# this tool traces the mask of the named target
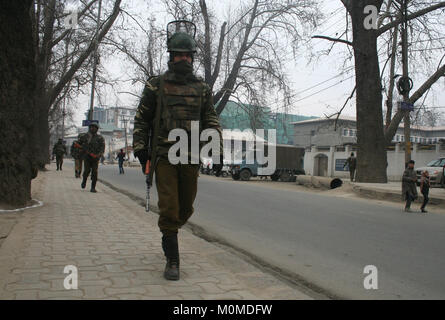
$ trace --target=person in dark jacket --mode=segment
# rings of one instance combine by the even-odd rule
[[[427,213],[427,210],[426,212],[425,208],[429,200],[429,194],[430,182],[429,173],[426,169],[422,174],[422,176],[420,182],[420,190],[422,194],[424,199],[421,208],[421,212],[423,213]]]
[[[355,157],[353,152],[352,151],[351,155],[346,161],[343,168],[344,168],[347,166],[349,167],[350,177],[350,181],[353,182],[354,180],[356,167],[357,163],[357,159]]]
[[[417,197],[418,196],[416,186],[417,177],[414,168],[415,161],[411,160],[408,163],[408,165],[403,174],[402,181],[402,196],[405,201],[406,201],[405,210],[407,212],[411,212],[410,206],[412,201],[414,201]]]
[[[126,153],[122,151],[124,150],[122,149],[120,149],[120,153],[117,155],[116,160],[118,160],[119,168],[119,174],[124,174],[123,164],[124,162]]]

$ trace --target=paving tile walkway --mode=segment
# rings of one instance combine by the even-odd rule
[[[75,179],[72,170],[56,171],[53,163],[47,172],[41,172],[33,184],[33,197],[44,202],[44,206],[23,211],[18,218],[16,223],[0,247],[0,299],[312,299],[303,292],[246,262],[241,258],[224,249],[197,237],[187,230],[180,230],[181,280],[175,282],[164,280],[162,274],[165,262],[161,247],[156,213],[147,214],[143,208],[127,197],[99,183],[95,194],[89,192],[89,182],[85,190],[80,189],[80,179]],[[64,270],[70,264],[78,269],[78,289],[67,290],[64,286],[65,275]]]

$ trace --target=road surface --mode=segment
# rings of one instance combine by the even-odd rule
[[[209,233],[253,254],[270,264],[292,273],[337,297],[351,299],[445,299],[445,214],[437,213],[424,215],[413,213],[403,213],[401,205],[315,193],[292,190],[292,187],[280,188],[271,183],[236,182],[229,178],[218,178],[202,175],[199,179],[198,194],[191,222],[203,228]],[[126,168],[126,175],[119,175],[117,165],[99,166],[99,177],[119,188],[143,198],[145,197],[145,180],[139,168]],[[364,289],[365,276],[364,268],[369,265],[377,267],[377,289]],[[152,193],[152,204],[158,204],[155,189]]]

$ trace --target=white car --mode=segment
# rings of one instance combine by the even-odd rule
[[[445,162],[445,158],[439,158],[428,163],[426,166],[422,167],[415,168],[416,173],[417,177],[417,185],[420,185],[420,178],[422,174],[423,171],[427,170],[429,174],[430,178],[430,182],[431,186],[436,185],[442,185],[445,183],[444,170]]]

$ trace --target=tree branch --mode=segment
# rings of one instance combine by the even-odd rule
[[[312,38],[316,38],[328,40],[334,42],[338,42],[343,43],[348,45],[353,46],[353,43],[347,40],[336,38],[332,38],[327,36],[315,35],[316,36],[312,36]]]
[[[119,14],[120,10],[120,4],[122,0],[115,0],[113,11],[111,15],[107,20],[108,20],[105,24],[100,32],[94,36],[87,49],[80,55],[78,59],[71,67],[61,78],[55,87],[51,91],[49,96],[49,100],[50,104],[55,100],[62,90],[64,86],[68,83],[83,63],[89,56],[95,47],[95,38],[97,38],[97,42],[101,41],[107,33],[113,24]]]
[[[445,1],[436,4],[418,11],[411,14],[407,16],[407,21],[417,18],[430,12],[436,10],[440,8],[445,8]],[[387,31],[403,22],[403,17],[400,17],[385,25],[376,31],[377,37]]]
[[[72,30],[73,29],[67,29],[58,37],[52,41],[51,46],[52,47],[54,47],[56,45],[68,35]],[[97,0],[92,0],[79,14],[77,18],[80,19],[86,12]]]
[[[220,71],[222,56],[224,43],[225,37],[225,30],[227,23],[228,22],[224,22],[221,28],[219,41],[217,54],[216,61],[210,83],[210,87],[213,88],[214,83],[215,83]]]
[[[440,78],[445,75],[445,64],[441,66],[443,67],[438,68],[436,72],[427,80],[423,83],[421,87],[410,97],[409,101],[413,104],[419,99],[420,99],[425,92]]]
[[[429,90],[429,89],[440,77],[445,76],[445,65],[444,65],[438,69],[414,94],[410,97],[409,102],[413,104],[419,99],[420,99],[425,92]],[[391,143],[393,137],[396,132],[401,121],[408,111],[404,111],[398,110],[394,116],[390,124],[385,131],[384,135],[386,144]]]

